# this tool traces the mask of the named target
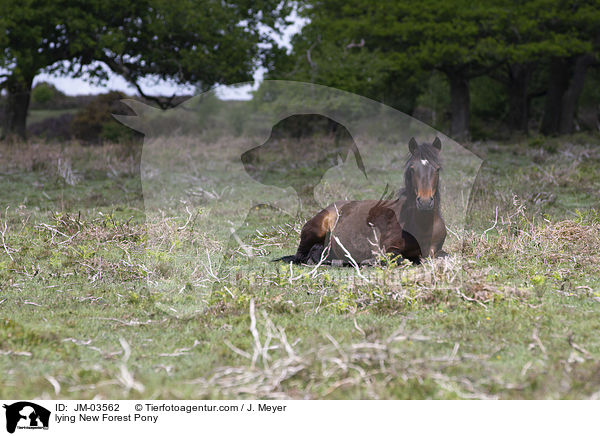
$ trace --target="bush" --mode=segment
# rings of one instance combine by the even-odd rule
[[[77,109],[89,103],[96,97],[94,96],[85,95],[77,96],[69,96],[64,94],[53,85],[46,82],[39,82],[32,90],[30,108],[32,110],[56,110]]]
[[[91,102],[77,112],[71,126],[71,130],[74,137],[83,141],[90,143],[99,144],[104,141],[119,142],[129,142],[139,137],[139,134],[127,127],[119,123],[113,118],[112,114],[123,115],[135,115],[130,109],[119,101],[127,96],[119,92],[113,91],[106,94],[99,95]]]
[[[41,121],[34,123],[27,127],[27,136],[40,137],[50,140],[67,140],[71,138],[71,126],[74,115],[68,113],[53,117],[47,118]]]
[[[53,85],[46,82],[39,83],[33,88],[31,97],[32,99],[32,105],[36,104],[40,106],[44,106],[46,105],[57,97],[64,95],[53,86]]]

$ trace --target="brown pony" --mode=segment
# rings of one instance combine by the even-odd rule
[[[295,255],[287,256],[278,259],[286,262],[315,264],[320,262],[335,264],[372,264],[381,255],[390,255],[398,260],[408,259],[414,263],[420,263],[422,257],[434,257],[446,254],[441,250],[446,237],[445,224],[440,213],[439,173],[441,167],[439,156],[441,142],[437,136],[433,143],[418,145],[413,137],[409,142],[410,156],[406,163],[404,175],[405,187],[398,192],[398,199],[391,200],[338,201],[326,207],[309,220],[302,228],[299,246]]]

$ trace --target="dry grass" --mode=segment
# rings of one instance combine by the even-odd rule
[[[276,326],[264,309],[257,318],[255,311],[255,301],[251,300],[249,306],[251,323],[249,329],[254,339],[252,350],[242,350],[226,342],[231,350],[249,361],[249,365],[217,368],[208,379],[198,379],[188,382],[197,386],[196,395],[202,397],[215,395],[219,397],[242,398],[289,399],[338,398],[338,391],[364,390],[368,399],[381,399],[380,389],[391,381],[399,378],[406,382],[412,381],[417,383],[425,378],[432,379],[441,391],[450,391],[459,398],[494,398],[478,388],[467,378],[452,378],[444,374],[449,368],[467,360],[483,360],[488,356],[457,355],[460,344],[456,344],[449,355],[431,356],[426,359],[406,358],[406,348],[398,345],[434,340],[418,332],[408,332],[402,327],[386,337],[375,340],[365,340],[348,344],[341,344],[331,335],[327,335],[328,343],[299,353],[293,348],[300,340],[290,343],[283,328]],[[309,385],[311,392],[318,392],[318,398],[301,387]],[[365,333],[355,321],[355,328],[364,335]],[[435,367],[422,367],[424,362]]]
[[[0,171],[8,174],[20,172],[44,171],[62,178],[70,185],[82,181],[82,171],[100,171],[111,177],[122,175],[132,176],[138,173],[141,150],[140,145],[107,144],[101,147],[93,146],[82,146],[79,142],[57,143],[31,142],[15,143],[0,142]]]
[[[5,315],[0,333],[0,356],[8,379],[1,392],[8,396],[24,391],[28,396],[62,397],[279,398],[597,398],[600,391],[598,325],[600,221],[593,211],[552,216],[538,213],[553,203],[502,185],[508,180],[492,185],[500,193],[487,192],[478,229],[455,230],[445,249],[450,256],[413,265],[362,267],[359,276],[353,268],[301,267],[270,263],[270,259],[295,250],[303,220],[299,218],[282,221],[262,210],[256,211],[240,240],[226,241],[202,227],[203,204],[220,191],[199,176],[198,208],[188,203],[160,211],[144,223],[139,211],[124,202],[80,207],[85,189],[118,192],[117,201],[128,195],[121,187],[137,173],[136,155],[121,147],[83,148],[71,143],[62,147],[25,144],[22,155],[4,159],[16,146],[0,145],[3,171],[11,177],[30,177],[31,187],[19,184],[15,202],[0,215],[0,307]],[[580,146],[573,146],[578,165],[559,164],[551,154],[536,158],[544,171],[519,171],[516,184],[536,183],[560,203],[566,196],[559,185],[589,179],[589,160]],[[48,206],[42,211],[22,199],[43,190],[49,192]],[[216,143],[193,158],[216,155],[223,144]],[[59,212],[63,193],[77,205]],[[209,262],[226,252],[224,265]],[[50,191],[52,178],[58,179],[56,191]],[[24,388],[14,380],[28,380]],[[519,150],[520,157],[534,158]]]

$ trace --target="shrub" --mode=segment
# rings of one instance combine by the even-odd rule
[[[134,115],[130,109],[119,101],[127,96],[119,92],[113,91],[106,94],[99,95],[91,102],[78,111],[73,120],[71,128],[73,136],[85,142],[98,144],[104,141],[121,142],[127,142],[135,139],[140,136],[132,130],[116,121],[111,114],[124,115]]]
[[[67,140],[71,138],[71,126],[74,115],[68,113],[66,114],[62,114],[56,117],[47,118],[41,121],[34,123],[27,127],[27,136],[40,137],[50,140]]]
[[[54,87],[53,85],[46,82],[39,83],[33,88],[31,97],[32,99],[32,105],[46,106],[50,102],[58,96],[63,94]]]

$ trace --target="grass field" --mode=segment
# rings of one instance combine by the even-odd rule
[[[581,135],[554,139],[525,139],[508,144],[472,144],[471,149],[486,159],[473,192],[467,228],[450,238],[445,248],[451,256],[416,266],[365,268],[360,276],[352,269],[293,267],[266,261],[295,251],[302,222],[259,207],[251,211],[241,232],[247,252],[231,241],[225,246],[195,228],[196,220],[202,220],[202,207],[165,214],[146,222],[139,165],[140,148],[129,146],[82,147],[76,144],[0,144],[0,398],[324,398],[329,399],[600,398],[600,137]],[[188,254],[206,251],[227,253],[224,265],[216,271]],[[184,265],[173,264],[178,252],[189,255]]]

